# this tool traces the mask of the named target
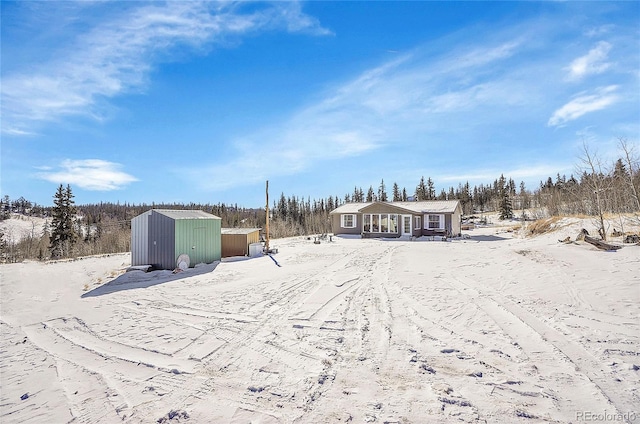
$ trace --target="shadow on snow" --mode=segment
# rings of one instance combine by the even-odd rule
[[[217,261],[210,264],[206,264],[175,273],[170,270],[158,270],[147,272],[140,270],[131,270],[104,284],[82,295],[80,298],[95,297],[113,293],[125,290],[146,288],[157,285],[208,273],[213,271],[220,262]]]

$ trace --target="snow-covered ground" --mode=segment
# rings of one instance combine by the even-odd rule
[[[5,240],[9,243],[17,243],[24,238],[30,237],[42,237],[44,225],[48,221],[43,218],[16,214],[12,214],[10,219],[0,221],[0,229],[5,235]]]
[[[521,238],[503,228],[489,227],[465,232],[467,238],[447,242],[340,238],[318,244],[301,237],[273,241],[279,266],[268,257],[225,261],[175,274],[168,271],[125,271],[131,256],[123,254],[52,263],[20,263],[1,266],[1,423],[45,422],[130,423],[168,422],[228,423],[433,422],[580,422],[603,418],[614,422],[640,421],[640,246],[626,246],[615,252],[605,252],[583,242],[564,244],[557,241],[574,236],[589,221],[564,221],[555,232],[532,238]]]

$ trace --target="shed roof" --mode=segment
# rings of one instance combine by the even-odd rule
[[[219,217],[208,213],[201,210],[179,210],[157,209],[152,210],[167,217],[177,220],[178,219],[222,219]]]
[[[222,234],[248,234],[262,230],[259,228],[222,228],[221,231]]]
[[[390,209],[400,208],[413,213],[454,213],[459,206],[459,200],[454,200],[440,201],[436,200],[434,201],[402,202],[357,202],[344,204],[330,212],[332,214],[357,213],[361,212],[364,208],[376,204],[393,206]]]

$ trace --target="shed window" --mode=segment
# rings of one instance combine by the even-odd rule
[[[341,227],[344,228],[355,228],[355,224],[356,220],[354,214],[345,214],[341,215]]]

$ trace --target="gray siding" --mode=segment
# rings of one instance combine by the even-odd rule
[[[456,236],[460,236],[461,234],[461,229],[462,211],[462,207],[459,205],[456,209],[454,213],[451,217],[451,223],[452,235]]]
[[[343,228],[340,226],[341,222],[341,214],[335,214],[331,215],[331,226],[333,234],[351,234],[362,235],[363,218],[361,213],[356,213],[356,228]],[[412,234],[417,237],[425,235],[437,235],[442,234],[442,231],[424,229],[427,217],[429,213],[425,214],[416,214],[412,215]],[[432,213],[439,215],[444,215],[444,224],[447,234],[458,236],[460,233],[460,214],[458,210],[455,214],[445,213]],[[398,233],[368,233],[367,237],[400,237],[402,229],[402,214],[398,213]],[[415,227],[415,216],[421,217],[420,227]],[[377,213],[377,211],[367,211],[367,213]],[[379,213],[387,213],[384,210]],[[396,213],[394,211],[389,213]]]
[[[457,209],[456,212],[452,214],[450,213],[441,214],[435,213],[430,213],[433,214],[444,215],[444,228],[447,236],[460,236],[460,214]],[[428,218],[429,213],[425,213],[422,217],[422,228],[419,235],[438,235],[442,234],[442,230],[433,230],[424,228]]]
[[[176,265],[175,244],[175,225],[174,220],[153,210],[149,218],[149,236],[148,241],[149,263],[155,267],[163,269],[174,269]]]
[[[149,248],[148,238],[149,224],[148,224],[151,211],[148,211],[132,219],[131,224],[131,263],[133,266],[138,265],[149,265]]]
[[[341,228],[341,214],[331,214],[331,226],[333,234],[353,234],[360,235],[362,232],[362,214],[358,213],[353,213],[355,216],[355,228]]]
[[[461,231],[460,222],[462,211],[459,201],[425,201],[421,202],[381,202],[359,203],[349,203],[336,208],[330,215],[331,227],[334,234],[363,234],[363,214],[372,214],[385,213],[398,215],[398,233],[369,233],[365,235],[372,237],[393,237],[402,234],[402,215],[413,215],[412,230],[413,236],[432,235],[446,235],[459,236]],[[443,229],[431,230],[424,228],[428,221],[425,217],[431,214],[444,216]],[[356,228],[341,228],[341,218],[342,214],[354,214],[356,218]],[[414,224],[416,216],[420,217],[420,226],[416,227]]]
[[[412,223],[413,227],[413,235],[417,237],[422,235],[422,230],[424,225],[423,220],[424,217],[421,215],[412,215],[412,219],[413,219]],[[416,227],[415,224],[415,218],[416,216],[420,217],[420,225]]]
[[[452,226],[453,218],[451,214],[446,214],[445,217],[445,228],[447,232],[448,237],[449,236],[453,235],[453,230]]]

